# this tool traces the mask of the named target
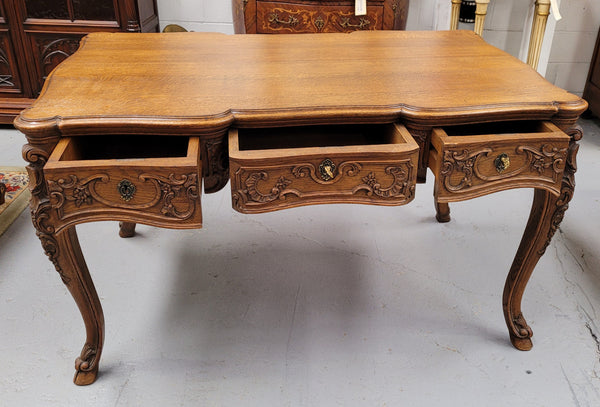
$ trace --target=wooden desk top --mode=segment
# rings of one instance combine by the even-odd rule
[[[470,31],[428,32],[394,31],[371,31],[348,34],[254,35],[228,35],[213,33],[138,34],[96,33],[88,36],[78,51],[51,74],[39,99],[15,121],[16,125],[30,137],[34,134],[74,135],[96,131],[126,133],[144,131],[167,134],[214,134],[232,125],[254,127],[314,123],[392,122],[399,119],[424,124],[444,124],[525,118],[548,119],[554,117],[569,119],[580,115],[588,105],[582,99],[552,85],[524,63],[485,42]]]

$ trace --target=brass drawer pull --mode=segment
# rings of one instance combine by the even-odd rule
[[[331,160],[327,158],[327,159],[323,160],[319,166],[319,172],[321,177],[324,181],[328,181],[334,178],[334,173],[336,169],[336,165]]]
[[[288,16],[288,20],[286,21],[280,20],[279,17],[278,13],[273,13],[269,15],[268,21],[271,23],[277,23],[277,24],[293,26],[297,25],[299,21],[297,18],[290,15]]]
[[[351,24],[350,22],[350,18],[348,17],[342,17],[340,22],[340,26],[344,28],[356,28],[360,30],[365,28],[366,27],[371,24],[370,20],[369,20],[365,18],[360,18],[359,23],[360,24]]]
[[[510,159],[508,155],[504,153],[502,153],[494,160],[494,164],[496,169],[498,173],[502,173],[510,167]]]
[[[127,202],[131,200],[132,199],[134,195],[136,190],[136,186],[130,181],[126,179],[123,179],[118,183],[117,188],[120,195],[123,200]]]

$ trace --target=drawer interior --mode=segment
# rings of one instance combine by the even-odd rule
[[[238,147],[240,151],[311,148],[357,146],[395,144],[407,142],[400,137],[393,125],[387,124],[380,125],[338,125],[289,127],[266,129],[238,129]]]
[[[60,145],[56,148],[52,158],[57,161],[71,161],[127,159],[186,157],[188,153],[188,146],[189,138],[185,137],[160,136],[152,135],[105,135],[103,136],[88,136],[74,137],[62,140]]]
[[[542,121],[509,121],[505,122],[482,123],[466,125],[446,126],[444,128],[446,135],[451,137],[456,136],[463,136],[486,135],[492,134],[497,135],[509,135],[529,133],[541,133],[554,132],[557,130],[550,123]]]

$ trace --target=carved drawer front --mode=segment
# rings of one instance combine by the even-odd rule
[[[199,139],[195,137],[178,137],[121,135],[117,136],[82,136],[60,139],[44,168],[44,172],[51,204],[56,210],[58,225],[63,226],[90,220],[116,219],[172,228],[195,228],[201,226],[201,207],[200,203],[201,185],[199,149]]]
[[[229,135],[230,170],[233,208],[242,213],[258,213],[311,204],[336,203],[362,203],[384,205],[400,205],[410,202],[414,196],[418,155],[418,146],[404,126],[392,124],[380,125],[330,126],[311,126],[268,129],[231,129]]]
[[[383,28],[383,18],[384,10],[383,5],[368,5],[367,10],[367,15],[355,16],[354,2],[344,5],[327,5],[326,1],[319,4],[300,4],[269,2],[257,2],[256,16],[258,33],[308,33],[331,32],[349,32],[359,30],[379,30]]]
[[[542,188],[558,194],[566,161],[569,141],[569,137],[551,122],[503,122],[475,125],[457,126],[433,129],[429,160],[429,165],[435,176],[435,194],[439,202],[459,201],[506,189],[521,187]]]

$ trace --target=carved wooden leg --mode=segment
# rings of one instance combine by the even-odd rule
[[[443,203],[435,201],[436,211],[436,218],[439,223],[446,223],[450,221],[450,219],[451,221],[449,204],[447,203]]]
[[[562,182],[560,195],[556,196],[547,191],[536,189],[529,219],[521,242],[507,278],[503,295],[503,309],[512,344],[519,350],[530,350],[532,346],[531,338],[533,334],[521,312],[521,302],[524,290],[535,266],[544,253],[563,218],[573,194],[575,185],[574,175],[576,171],[576,157],[578,146],[576,142],[582,137],[581,128],[575,127],[568,132],[572,137]]]
[[[43,169],[50,152],[59,140],[56,138],[38,146],[28,144],[23,147],[23,158],[31,164],[27,166],[30,182],[31,197],[30,204],[33,224],[46,254],[54,265],[62,280],[72,295],[82,315],[86,330],[86,340],[80,355],[75,362],[76,371],[74,381],[76,385],[85,385],[93,383],[96,378],[104,340],[104,320],[102,308],[82,253],[74,226],[67,227],[57,232],[57,212],[48,198],[47,186],[44,178]]]
[[[119,236],[123,238],[127,238],[132,237],[135,235],[135,231],[136,223],[130,222],[119,222]]]
[[[436,212],[436,220],[440,223],[446,223],[451,221],[449,203],[438,202],[438,186],[437,181],[434,187],[434,201]]]
[[[75,227],[69,227],[53,235],[37,233],[47,254],[55,266],[65,284],[71,293],[82,315],[86,330],[86,340],[80,355],[75,362],[75,370],[74,383],[78,385],[87,385],[93,383],[97,377],[99,360],[100,360],[104,339],[104,319],[101,305],[79,245]]]

